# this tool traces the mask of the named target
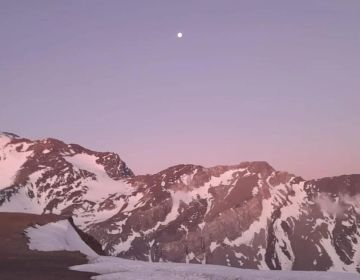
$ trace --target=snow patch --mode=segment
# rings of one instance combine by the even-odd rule
[[[122,242],[121,242],[118,244],[113,246],[114,251],[117,253],[127,251],[131,248],[131,245],[134,239],[138,237],[142,237],[141,236],[138,232],[131,231],[133,232],[127,237],[126,241]]]
[[[70,251],[79,251],[89,257],[97,257],[98,255],[80,238],[78,234],[70,223],[66,219],[61,221],[55,222],[43,225],[42,226],[38,225],[26,229],[25,232],[29,240],[29,247],[31,250],[48,251],[59,251],[63,250]]]
[[[212,253],[218,246],[217,247],[217,242],[211,242],[210,247],[210,252]]]
[[[255,186],[252,190],[252,195],[255,196],[259,193],[259,189],[258,186]]]
[[[0,137],[0,169],[1,173],[0,180],[0,189],[2,189],[11,186],[14,182],[17,173],[22,166],[26,161],[29,156],[32,155],[32,151],[24,151],[24,145],[22,151],[18,151],[15,149],[19,147],[24,144],[15,144],[17,145],[12,144],[6,145],[9,141],[2,139],[5,137]],[[28,148],[28,145],[25,147]]]
[[[20,187],[11,197],[10,202],[6,200],[5,201],[0,207],[0,211],[3,212],[21,213],[21,212],[25,213],[34,214],[40,214],[42,213],[44,208],[41,206],[35,203],[30,199],[28,189],[24,187]]]

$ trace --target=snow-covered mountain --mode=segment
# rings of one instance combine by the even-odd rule
[[[71,271],[87,272],[99,274],[92,277],[91,279],[98,280],[124,280],[143,279],[150,280],[167,279],[171,274],[171,279],[177,279],[181,280],[185,279],[198,280],[210,279],[223,280],[273,280],[277,279],[290,280],[300,280],[313,279],[334,280],[340,278],[344,280],[353,280],[358,279],[358,275],[351,273],[322,272],[266,271],[232,268],[223,266],[191,264],[165,263],[155,263],[127,260],[121,258],[98,255],[91,246],[84,242],[68,220],[59,220],[43,225],[38,225],[25,229],[25,234],[28,240],[28,245],[31,250],[42,251],[52,253],[55,251],[79,251],[87,257],[89,264],[73,265],[70,267]],[[73,275],[74,279],[78,279],[79,275]]]
[[[99,241],[108,254],[133,259],[156,262],[165,261],[216,264],[245,268],[294,270],[324,270],[360,272],[360,175],[351,175],[308,181],[289,173],[276,171],[267,162],[246,162],[231,166],[218,166],[210,168],[192,165],[179,165],[171,167],[156,174],[135,176],[117,154],[95,152],[73,144],[69,145],[54,139],[33,141],[10,134],[0,134],[0,212],[52,213],[73,216],[76,225]]]

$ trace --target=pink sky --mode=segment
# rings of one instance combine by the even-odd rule
[[[267,1],[104,1],[25,1],[21,2],[4,0],[0,4],[0,130],[13,132],[34,139],[50,136],[98,150],[117,151],[136,173],[152,173],[178,163],[193,163],[208,166],[256,160],[267,161],[279,170],[286,170],[308,178],[354,173],[360,173],[360,94],[360,16],[360,2],[356,0],[343,0]],[[180,31],[185,35],[179,40],[176,35]]]

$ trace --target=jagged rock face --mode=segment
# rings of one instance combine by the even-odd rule
[[[232,166],[220,166],[209,168],[193,165],[177,165],[153,175],[135,176],[118,155],[111,153],[97,153],[75,145],[69,145],[54,139],[35,141],[18,138],[12,135],[3,135],[0,139],[0,171],[5,170],[7,175],[0,179],[0,211],[13,211],[43,213],[59,213],[73,216],[75,224],[99,241],[106,253],[127,258],[149,261],[167,261],[218,264],[246,268],[264,269],[360,271],[360,175],[351,175],[308,181],[285,172],[278,172],[265,162],[247,162]]]

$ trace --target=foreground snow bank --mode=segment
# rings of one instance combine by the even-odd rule
[[[35,227],[31,227],[25,230],[26,234],[29,239],[29,247],[31,250],[48,251],[59,251],[63,250],[70,251],[79,251],[84,254],[90,258],[98,257],[98,255],[82,240],[69,221],[65,220],[60,221],[46,224],[41,226],[37,225]]]
[[[233,280],[235,279],[242,280],[311,280],[315,279],[320,280],[335,280],[339,279],[346,280],[352,280],[359,279],[359,274],[324,272],[311,272],[289,271],[269,271],[249,270],[213,265],[182,264],[172,263],[151,263],[127,260],[114,257],[99,257],[88,264],[75,266],[71,267],[72,270],[91,272],[102,274],[97,276],[93,276],[92,279],[97,280],[131,280],[135,279],[140,280],[144,279],[149,280],[167,279],[178,280],[182,279],[201,280],[205,279],[220,280]]]
[[[324,272],[275,271],[269,271],[249,270],[213,265],[180,264],[174,263],[151,263],[138,261],[134,261],[113,257],[105,257],[97,255],[81,238],[70,223],[66,220],[51,223],[41,226],[37,226],[26,229],[26,234],[29,239],[29,248],[33,250],[48,251],[57,251],[61,250],[74,251],[79,251],[88,256],[89,260],[89,264],[73,266],[69,269],[80,271],[97,273],[101,275],[91,277],[95,280],[143,280],[141,279],[152,280],[165,279],[180,280],[184,279],[191,280],[201,280],[205,279],[220,280],[232,280],[236,279],[241,280],[310,280],[314,279],[323,280],[359,280],[359,274]]]

